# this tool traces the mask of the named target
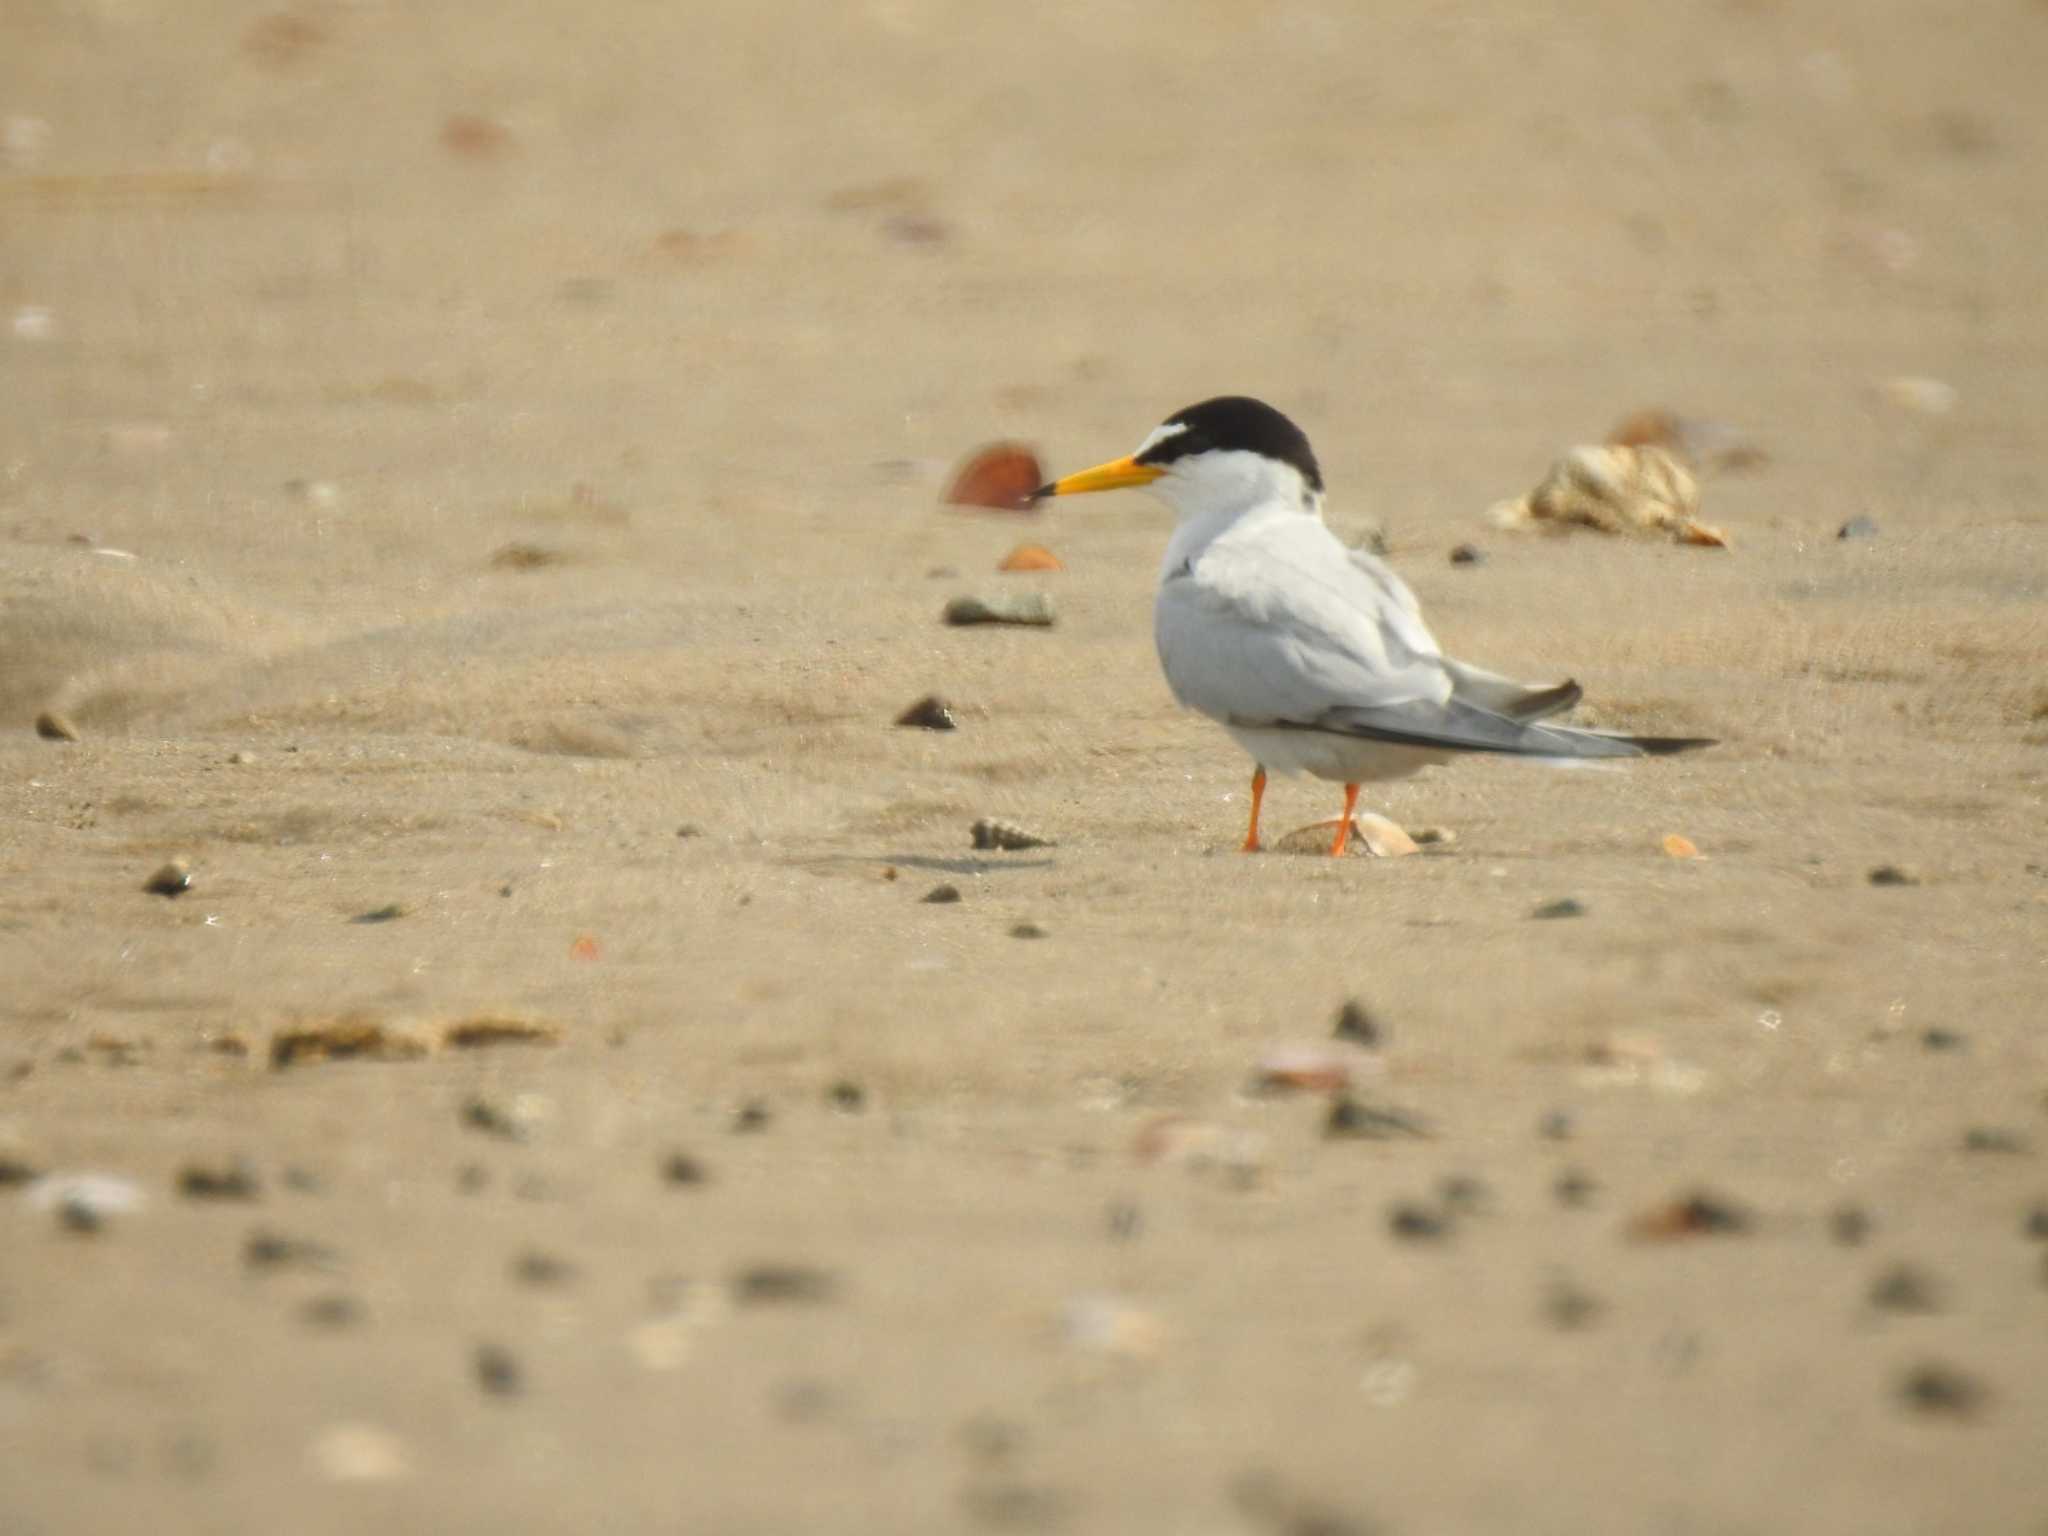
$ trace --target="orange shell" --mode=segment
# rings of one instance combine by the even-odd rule
[[[1059,571],[1064,569],[1063,564],[1053,552],[1043,546],[1034,544],[1020,544],[1011,550],[999,564],[998,570],[1005,572],[1044,571]]]
[[[1661,844],[1663,852],[1674,859],[1696,859],[1701,857],[1700,851],[1690,839],[1681,834],[1673,833],[1664,837]]]
[[[985,446],[969,457],[956,472],[944,497],[948,503],[1015,512],[1033,511],[1032,493],[1044,483],[1040,463],[1029,449],[1017,443],[1001,442]]]

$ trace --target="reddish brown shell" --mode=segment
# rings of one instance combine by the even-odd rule
[[[1059,571],[1064,569],[1063,564],[1053,552],[1041,545],[1027,543],[1016,546],[999,563],[998,570],[1004,572]]]
[[[966,459],[954,474],[944,498],[949,503],[1014,512],[1033,511],[1032,493],[1044,483],[1039,459],[1025,446],[1012,442],[999,442],[984,446]]]

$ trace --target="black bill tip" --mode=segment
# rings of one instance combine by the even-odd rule
[[[1035,490],[1031,492],[1027,500],[1033,504],[1055,496],[1058,494],[1055,484],[1048,483],[1040,486]]]

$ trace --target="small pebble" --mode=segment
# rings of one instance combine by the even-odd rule
[[[303,1268],[319,1271],[330,1271],[338,1267],[338,1257],[332,1249],[313,1241],[288,1237],[265,1229],[258,1229],[249,1234],[243,1245],[243,1262],[250,1269]]]
[[[81,739],[77,726],[67,717],[58,713],[46,711],[35,716],[34,727],[37,735],[45,740],[76,742]]]
[[[1576,1131],[1572,1114],[1565,1110],[1553,1110],[1545,1113],[1538,1122],[1538,1133],[1544,1140],[1563,1141],[1571,1139]]]
[[[1543,1314],[1552,1325],[1562,1331],[1577,1331],[1592,1325],[1606,1308],[1601,1300],[1569,1280],[1560,1277],[1551,1281],[1544,1291]]]
[[[1053,846],[1052,841],[1015,825],[992,818],[981,818],[973,823],[970,830],[972,847],[979,850],[991,850],[1014,851]]]
[[[1050,627],[1056,622],[1050,597],[1037,591],[959,596],[948,602],[942,614],[945,623],[951,626],[1002,625],[1034,627]]]
[[[2024,1236],[2030,1241],[2048,1242],[2048,1202],[2041,1202],[2031,1207],[2026,1215],[2023,1226]]]
[[[839,1293],[839,1281],[833,1273],[817,1267],[797,1264],[762,1264],[743,1269],[733,1276],[730,1287],[733,1299],[742,1305],[785,1304],[821,1304],[834,1300]]]
[[[478,1385],[485,1394],[496,1397],[512,1397],[520,1395],[524,1389],[524,1373],[517,1359],[507,1350],[495,1344],[482,1344],[476,1347],[472,1358],[473,1368]]]
[[[1845,1204],[1834,1208],[1829,1217],[1830,1235],[1836,1244],[1847,1247],[1859,1246],[1866,1241],[1873,1228],[1872,1218],[1861,1206]]]
[[[537,1288],[557,1288],[567,1284],[577,1276],[576,1267],[565,1259],[538,1249],[527,1249],[514,1259],[511,1266],[511,1275],[519,1283]]]
[[[1875,538],[1879,532],[1878,524],[1871,518],[1865,515],[1858,515],[1848,520],[1839,528],[1836,536],[1838,540],[1858,540]]]
[[[1432,1134],[1420,1118],[1406,1111],[1389,1107],[1369,1105],[1347,1096],[1337,1098],[1332,1104],[1324,1123],[1324,1136],[1333,1139],[1385,1140],[1400,1138],[1427,1138]]]
[[[1973,1416],[1987,1401],[1988,1393],[1975,1378],[1953,1367],[1935,1362],[1926,1362],[1911,1369],[1901,1383],[1900,1394],[1908,1408],[1922,1413],[1963,1418]]]
[[[2011,1155],[2024,1155],[2031,1149],[2028,1139],[2019,1132],[2003,1127],[1980,1126],[1968,1128],[1963,1139],[1964,1150],[1972,1152]]]
[[[1550,920],[1574,918],[1586,915],[1587,908],[1575,898],[1567,897],[1540,905],[1530,913],[1530,918],[1538,920]]]
[[[212,1166],[189,1164],[180,1170],[177,1180],[178,1193],[184,1198],[194,1200],[252,1201],[260,1198],[259,1180],[254,1168],[247,1160],[238,1158],[224,1165]]]
[[[1940,1310],[1937,1288],[1929,1275],[1913,1266],[1901,1264],[1880,1275],[1872,1284],[1869,1299],[1872,1305],[1883,1310],[1916,1314],[1928,1314]]]
[[[172,860],[155,871],[144,884],[142,888],[146,893],[159,895],[168,898],[175,898],[184,894],[191,888],[192,878],[189,866],[182,860]]]
[[[1385,1032],[1382,1025],[1358,999],[1349,999],[1340,1007],[1332,1031],[1335,1038],[1349,1041],[1366,1048],[1380,1048],[1385,1042]]]
[[[1444,826],[1431,825],[1410,829],[1408,834],[1412,842],[1419,846],[1434,846],[1445,850],[1458,842],[1458,835],[1455,830]]]
[[[1903,866],[1887,864],[1873,868],[1869,873],[1868,881],[1872,886],[1889,887],[1915,886],[1921,883],[1920,878],[1915,872]]]
[[[350,919],[351,923],[362,925],[379,924],[393,921],[406,915],[408,910],[405,906],[399,903],[390,903],[359,914]]]
[[[708,1182],[708,1171],[698,1159],[687,1153],[678,1151],[669,1154],[661,1163],[661,1177],[664,1183],[685,1186],[697,1186]]]
[[[83,1197],[73,1195],[64,1199],[58,1207],[58,1221],[65,1230],[82,1235],[96,1234],[104,1227],[105,1219],[102,1209]]]
[[[866,1107],[866,1092],[857,1082],[842,1079],[831,1084],[826,1092],[826,1101],[831,1108],[843,1114],[858,1114]]]
[[[1441,1239],[1449,1235],[1453,1222],[1446,1213],[1412,1202],[1399,1202],[1390,1208],[1388,1215],[1389,1230],[1395,1237],[1409,1241],[1427,1241]]]
[[[1465,543],[1453,547],[1449,553],[1449,562],[1454,565],[1476,566],[1485,562],[1487,558],[1485,552],[1475,545]]]
[[[937,731],[951,731],[957,729],[957,722],[949,706],[936,695],[927,695],[910,706],[895,718],[894,725]]]
[[[933,887],[921,900],[926,904],[954,904],[962,901],[962,894],[957,886],[947,883]]]
[[[1967,1037],[1956,1031],[1941,1027],[1932,1027],[1923,1032],[1922,1043],[1926,1050],[1938,1052],[1956,1052],[1967,1048]]]
[[[1445,1211],[1458,1217],[1482,1214],[1491,1204],[1491,1193],[1481,1180],[1469,1175],[1454,1174],[1443,1177],[1438,1186],[1438,1196]]]
[[[1036,923],[1027,921],[1014,924],[1008,932],[1011,937],[1019,939],[1041,939],[1049,936],[1048,931]]]
[[[1553,1194],[1559,1204],[1568,1208],[1579,1209],[1590,1205],[1599,1188],[1598,1182],[1581,1169],[1569,1168],[1560,1172],[1553,1183]]]
[[[308,1326],[338,1331],[355,1326],[366,1319],[366,1310],[358,1300],[345,1294],[335,1294],[311,1298],[298,1309],[301,1320]]]
[[[704,835],[701,827],[694,823],[685,823],[678,826],[674,834],[676,838],[684,840],[696,838]]]
[[[735,1113],[731,1128],[734,1133],[745,1134],[763,1132],[772,1121],[772,1112],[764,1100],[750,1100]]]
[[[1142,1233],[1144,1223],[1142,1213],[1138,1206],[1130,1202],[1118,1201],[1109,1206],[1106,1215],[1106,1225],[1109,1235],[1117,1241],[1131,1241]]]

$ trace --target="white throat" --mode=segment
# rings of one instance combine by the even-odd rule
[[[1166,569],[1170,571],[1198,556],[1204,548],[1234,526],[1247,519],[1322,517],[1322,498],[1292,466],[1262,454],[1241,450],[1210,451],[1171,462],[1163,476],[1145,488],[1174,511],[1179,521],[1168,547]]]

